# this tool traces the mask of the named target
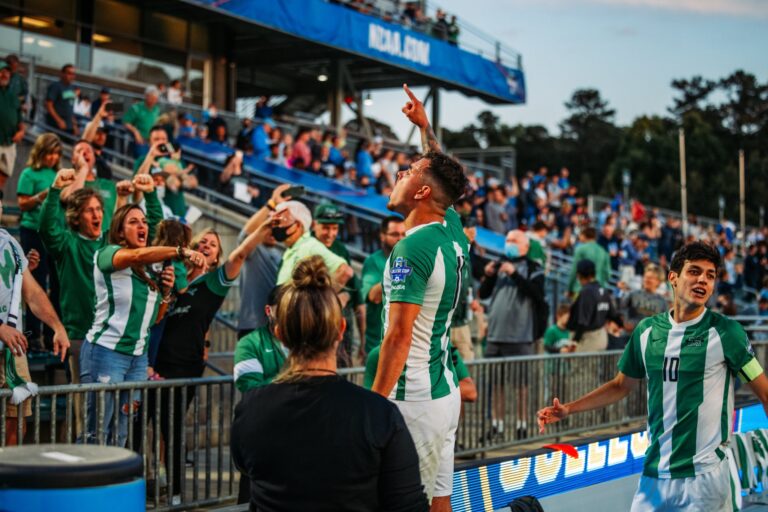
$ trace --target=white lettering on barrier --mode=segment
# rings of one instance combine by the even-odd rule
[[[627,460],[628,454],[628,442],[618,437],[610,439],[608,447],[608,465],[610,466],[623,463]]]
[[[556,479],[562,465],[563,454],[559,451],[535,456],[534,465],[534,473],[538,484],[543,484],[551,482]]]
[[[588,444],[587,471],[592,471],[602,469],[605,465],[607,448],[603,445],[595,442]]]
[[[369,48],[397,57],[401,57],[407,60],[426,66],[430,66],[430,43],[407,35],[402,39],[400,32],[391,30],[379,25],[370,22],[369,27],[369,37],[368,44]]]
[[[649,442],[648,435],[647,431],[633,433],[631,437],[630,446],[632,453],[633,458],[644,458]]]
[[[499,478],[501,485],[505,492],[511,492],[523,488],[530,474],[531,466],[531,458],[525,458],[502,462],[499,467]]]
[[[565,471],[565,476],[568,477],[582,474],[584,471],[586,454],[585,450],[578,449],[578,458],[568,457],[566,458]]]

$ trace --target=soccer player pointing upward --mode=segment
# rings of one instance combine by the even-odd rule
[[[637,324],[618,364],[619,371],[613,380],[573,402],[562,404],[555,397],[553,405],[538,411],[538,421],[541,429],[574,413],[601,408],[620,400],[637,387],[639,379],[647,378],[649,447],[646,452],[643,472],[632,506],[632,512],[660,510],[703,511],[731,511],[734,506],[725,451],[729,438],[733,407],[733,378],[738,377],[748,384],[768,411],[768,380],[756,358],[745,332],[737,322],[707,309],[705,305],[713,292],[720,260],[717,248],[702,242],[692,242],[681,248],[673,257],[668,275],[674,294],[672,311],[643,319]]]
[[[467,272],[468,242],[452,204],[464,193],[467,182],[460,164],[441,152],[429,125],[421,102],[405,87],[411,100],[402,111],[421,129],[425,154],[406,171],[400,172],[387,207],[405,218],[406,236],[395,245],[385,265],[383,278],[384,334],[377,371],[372,390],[394,401],[403,415],[419,454],[421,479],[431,503],[431,511],[449,511],[453,477],[453,449],[460,408],[458,382],[449,351],[449,329],[453,312],[462,293],[462,283]]]

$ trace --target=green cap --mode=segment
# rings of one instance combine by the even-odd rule
[[[4,60],[0,60],[0,70],[5,69],[9,67],[8,63]]]
[[[313,217],[316,222],[320,224],[344,224],[344,215],[336,205],[328,203],[329,204],[321,204],[316,207],[314,211]]]

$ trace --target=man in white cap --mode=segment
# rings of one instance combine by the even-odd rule
[[[316,255],[322,256],[334,281],[335,288],[338,292],[353,275],[353,271],[346,261],[329,250],[322,242],[311,236],[312,215],[309,209],[301,202],[293,200],[281,203],[276,206],[273,217],[272,234],[276,241],[284,243],[286,248],[278,274],[276,284],[280,285],[290,280],[293,269],[300,260]]]

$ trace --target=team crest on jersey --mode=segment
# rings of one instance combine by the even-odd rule
[[[685,341],[684,345],[690,347],[699,347],[704,345],[706,341],[706,337],[704,336],[701,336],[697,337],[692,337]]]
[[[401,257],[397,257],[394,262],[393,266],[390,271],[392,283],[404,283],[406,279],[412,272],[412,268],[407,266],[407,260]]]

